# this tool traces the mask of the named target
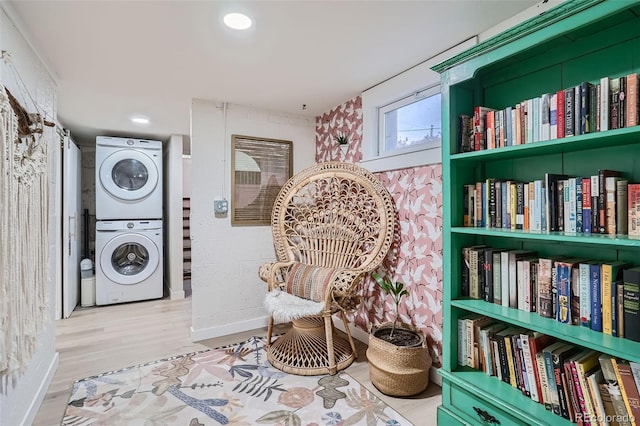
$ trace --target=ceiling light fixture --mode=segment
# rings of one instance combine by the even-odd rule
[[[252,26],[252,20],[247,16],[243,14],[239,13],[229,13],[224,16],[223,20],[225,24],[229,27],[233,29],[240,30],[246,30]]]
[[[150,120],[148,118],[144,117],[136,116],[138,117],[132,117],[131,120],[133,123],[140,124],[149,124],[150,122]]]

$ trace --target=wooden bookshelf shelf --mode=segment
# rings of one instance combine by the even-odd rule
[[[534,325],[536,331],[553,336],[559,339],[606,353],[632,361],[640,362],[640,343],[620,337],[616,337],[592,330],[582,326],[563,324],[554,319],[541,317],[538,313],[527,312],[486,302],[482,300],[469,299],[452,301],[452,306],[472,312],[480,313],[502,321],[529,329]]]
[[[511,238],[521,240],[535,240],[551,242],[576,243],[574,244],[601,246],[619,247],[640,248],[640,238],[626,235],[590,234],[576,233],[550,232],[543,231],[539,232],[533,231],[512,230],[497,228],[453,227],[450,232],[457,234],[464,234],[480,236],[488,236],[504,238]]]
[[[598,132],[552,140],[535,142],[525,144],[493,149],[454,154],[450,158],[450,162],[458,164],[473,163],[490,160],[495,161],[505,159],[512,160],[529,157],[590,150],[637,144],[640,137],[640,126]],[[606,142],[602,139],[606,137]]]

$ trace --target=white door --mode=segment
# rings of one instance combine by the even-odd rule
[[[62,290],[63,318],[68,318],[78,304],[80,292],[80,231],[81,189],[81,154],[79,149],[67,134],[64,138],[63,163],[63,212],[62,216],[63,224],[63,281]]]

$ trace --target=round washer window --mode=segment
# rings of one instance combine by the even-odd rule
[[[144,164],[138,160],[130,158],[118,161],[112,169],[112,179],[117,186],[128,191],[135,191],[140,189],[147,183],[149,176],[148,170]]]
[[[130,276],[139,274],[141,272],[146,268],[149,262],[149,253],[145,247],[138,243],[126,243],[119,246],[113,253],[111,257],[111,262],[114,270],[122,275]]]

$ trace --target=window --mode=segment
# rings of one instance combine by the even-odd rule
[[[434,71],[430,67],[476,44],[476,36],[448,50],[385,81],[363,92],[362,97],[363,130],[362,151],[363,157],[361,164],[371,171],[376,172],[442,163],[440,75]]]
[[[437,147],[441,145],[442,130],[441,125],[441,97],[438,86],[426,89],[382,107],[378,111],[378,122],[379,128],[378,149],[379,155],[383,156],[390,153],[407,152],[433,147]]]

